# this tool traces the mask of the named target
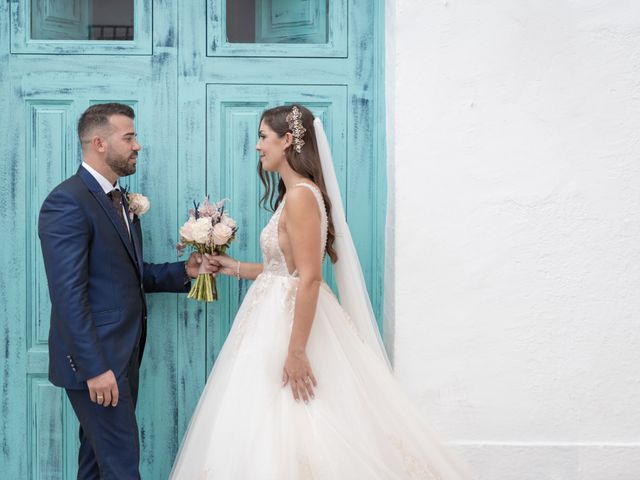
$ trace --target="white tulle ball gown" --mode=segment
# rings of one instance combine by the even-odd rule
[[[403,479],[456,480],[466,477],[432,434],[393,376],[386,363],[359,335],[351,320],[327,285],[323,283],[319,294],[316,313],[307,346],[307,355],[318,383],[314,399],[307,403],[294,401],[290,387],[281,387],[282,370],[287,353],[298,280],[296,274],[290,274],[278,242],[278,222],[286,200],[286,195],[262,233],[260,240],[264,261],[264,269],[251,286],[237,314],[230,332],[213,368],[187,431],[170,477],[175,480],[387,480]],[[307,183],[318,200],[322,221],[323,246],[326,239],[327,219],[320,193]]]

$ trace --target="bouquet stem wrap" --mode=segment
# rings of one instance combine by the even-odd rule
[[[199,273],[188,294],[188,298],[200,301],[212,302],[218,299],[216,283],[216,278],[212,275],[206,272],[204,265],[199,266]],[[202,247],[197,249],[200,254],[223,254],[225,249],[221,249]]]

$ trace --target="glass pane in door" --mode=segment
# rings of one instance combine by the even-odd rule
[[[31,0],[31,38],[37,40],[86,40],[125,41],[134,39],[133,23],[134,19],[134,0]]]
[[[328,35],[328,0],[226,0],[226,24],[227,42],[232,43],[281,43],[304,44],[320,44],[327,43]]]

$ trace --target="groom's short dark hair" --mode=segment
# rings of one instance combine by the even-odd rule
[[[78,123],[78,135],[81,142],[86,135],[96,127],[103,127],[108,125],[110,117],[114,115],[123,115],[133,119],[135,118],[135,114],[132,108],[127,105],[119,103],[107,103],[103,104],[98,104],[90,106],[81,116]]]

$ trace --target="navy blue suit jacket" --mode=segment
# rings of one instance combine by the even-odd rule
[[[146,311],[145,292],[188,292],[189,285],[185,283],[184,262],[157,264],[144,263],[140,222],[136,216],[130,223],[131,238],[121,222],[111,201],[95,178],[81,166],[77,173],[56,187],[45,200],[41,208],[38,227],[52,307],[49,337],[49,379],[55,385],[72,389],[86,389],[86,380],[112,369],[118,379],[124,373],[136,347],[140,346],[141,358],[146,335]]]

